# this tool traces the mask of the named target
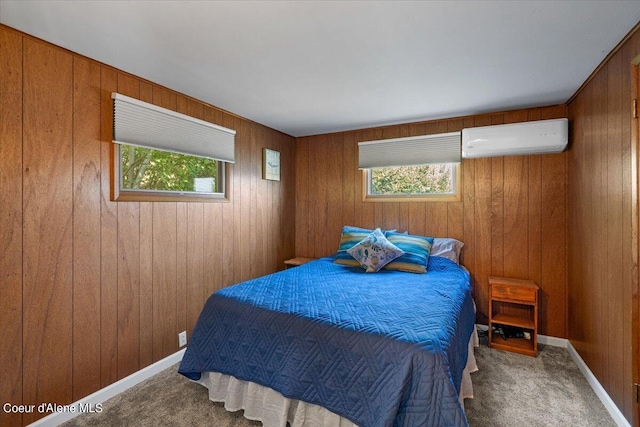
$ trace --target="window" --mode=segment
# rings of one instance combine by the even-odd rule
[[[359,169],[363,170],[364,183],[363,185],[364,201],[408,201],[412,200],[429,201],[460,201],[458,186],[461,169],[460,164],[461,158],[460,132],[446,133],[380,140],[359,142]]]
[[[195,118],[134,99],[114,92],[114,116],[112,194],[112,199],[118,201],[228,201],[228,186],[225,180],[227,164],[235,162],[235,131]]]
[[[427,165],[371,168],[365,170],[366,192],[365,198],[379,201],[390,200],[413,200],[417,199],[445,201],[450,200],[458,200],[457,193],[457,184],[459,180],[458,172],[459,168],[458,164],[449,163],[445,164],[431,164]]]
[[[179,196],[191,193],[195,196],[221,198],[225,196],[224,176],[225,169],[224,162],[206,158],[122,144],[118,144],[117,148],[119,165],[119,190],[120,196],[130,193],[151,196]]]

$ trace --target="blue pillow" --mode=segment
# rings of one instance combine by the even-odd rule
[[[434,238],[422,236],[405,234],[394,232],[386,232],[386,238],[405,253],[391,262],[384,267],[385,269],[419,273],[426,273],[428,260],[431,248],[433,244]]]

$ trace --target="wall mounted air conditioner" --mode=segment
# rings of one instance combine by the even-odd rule
[[[568,144],[568,122],[566,118],[547,120],[471,128],[462,129],[462,158],[473,158],[518,155],[552,153],[562,152]]]

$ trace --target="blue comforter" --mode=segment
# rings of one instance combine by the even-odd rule
[[[196,381],[204,371],[216,371],[272,388],[287,397],[320,405],[362,426],[465,426],[467,420],[458,398],[462,372],[466,364],[468,343],[475,323],[469,274],[446,258],[430,257],[427,275],[384,270],[377,273],[366,273],[360,268],[332,264],[332,258],[325,258],[294,268],[229,287],[214,293],[208,300],[200,316],[179,369],[180,373]]]

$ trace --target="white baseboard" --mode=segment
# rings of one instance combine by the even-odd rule
[[[568,342],[567,348],[574,361],[577,365],[598,397],[601,401],[613,419],[619,427],[631,427],[630,424],[606,391],[599,382],[570,342]]]
[[[569,353],[580,370],[585,377],[597,396],[601,401],[613,419],[619,427],[631,427],[630,424],[591,371],[571,344],[568,339],[542,335],[538,334],[538,343],[558,347],[567,348]],[[488,331],[488,325],[476,324],[478,330]]]
[[[57,426],[76,417],[81,414],[81,408],[91,408],[96,409],[96,406],[149,378],[157,374],[182,360],[185,350],[183,349],[120,380],[78,401],[65,406],[70,409],[65,412],[55,412],[31,424],[30,427]]]
[[[540,344],[547,345],[564,348],[567,348],[568,344],[568,340],[567,339],[550,336],[543,335],[539,334],[538,337],[538,343]]]

